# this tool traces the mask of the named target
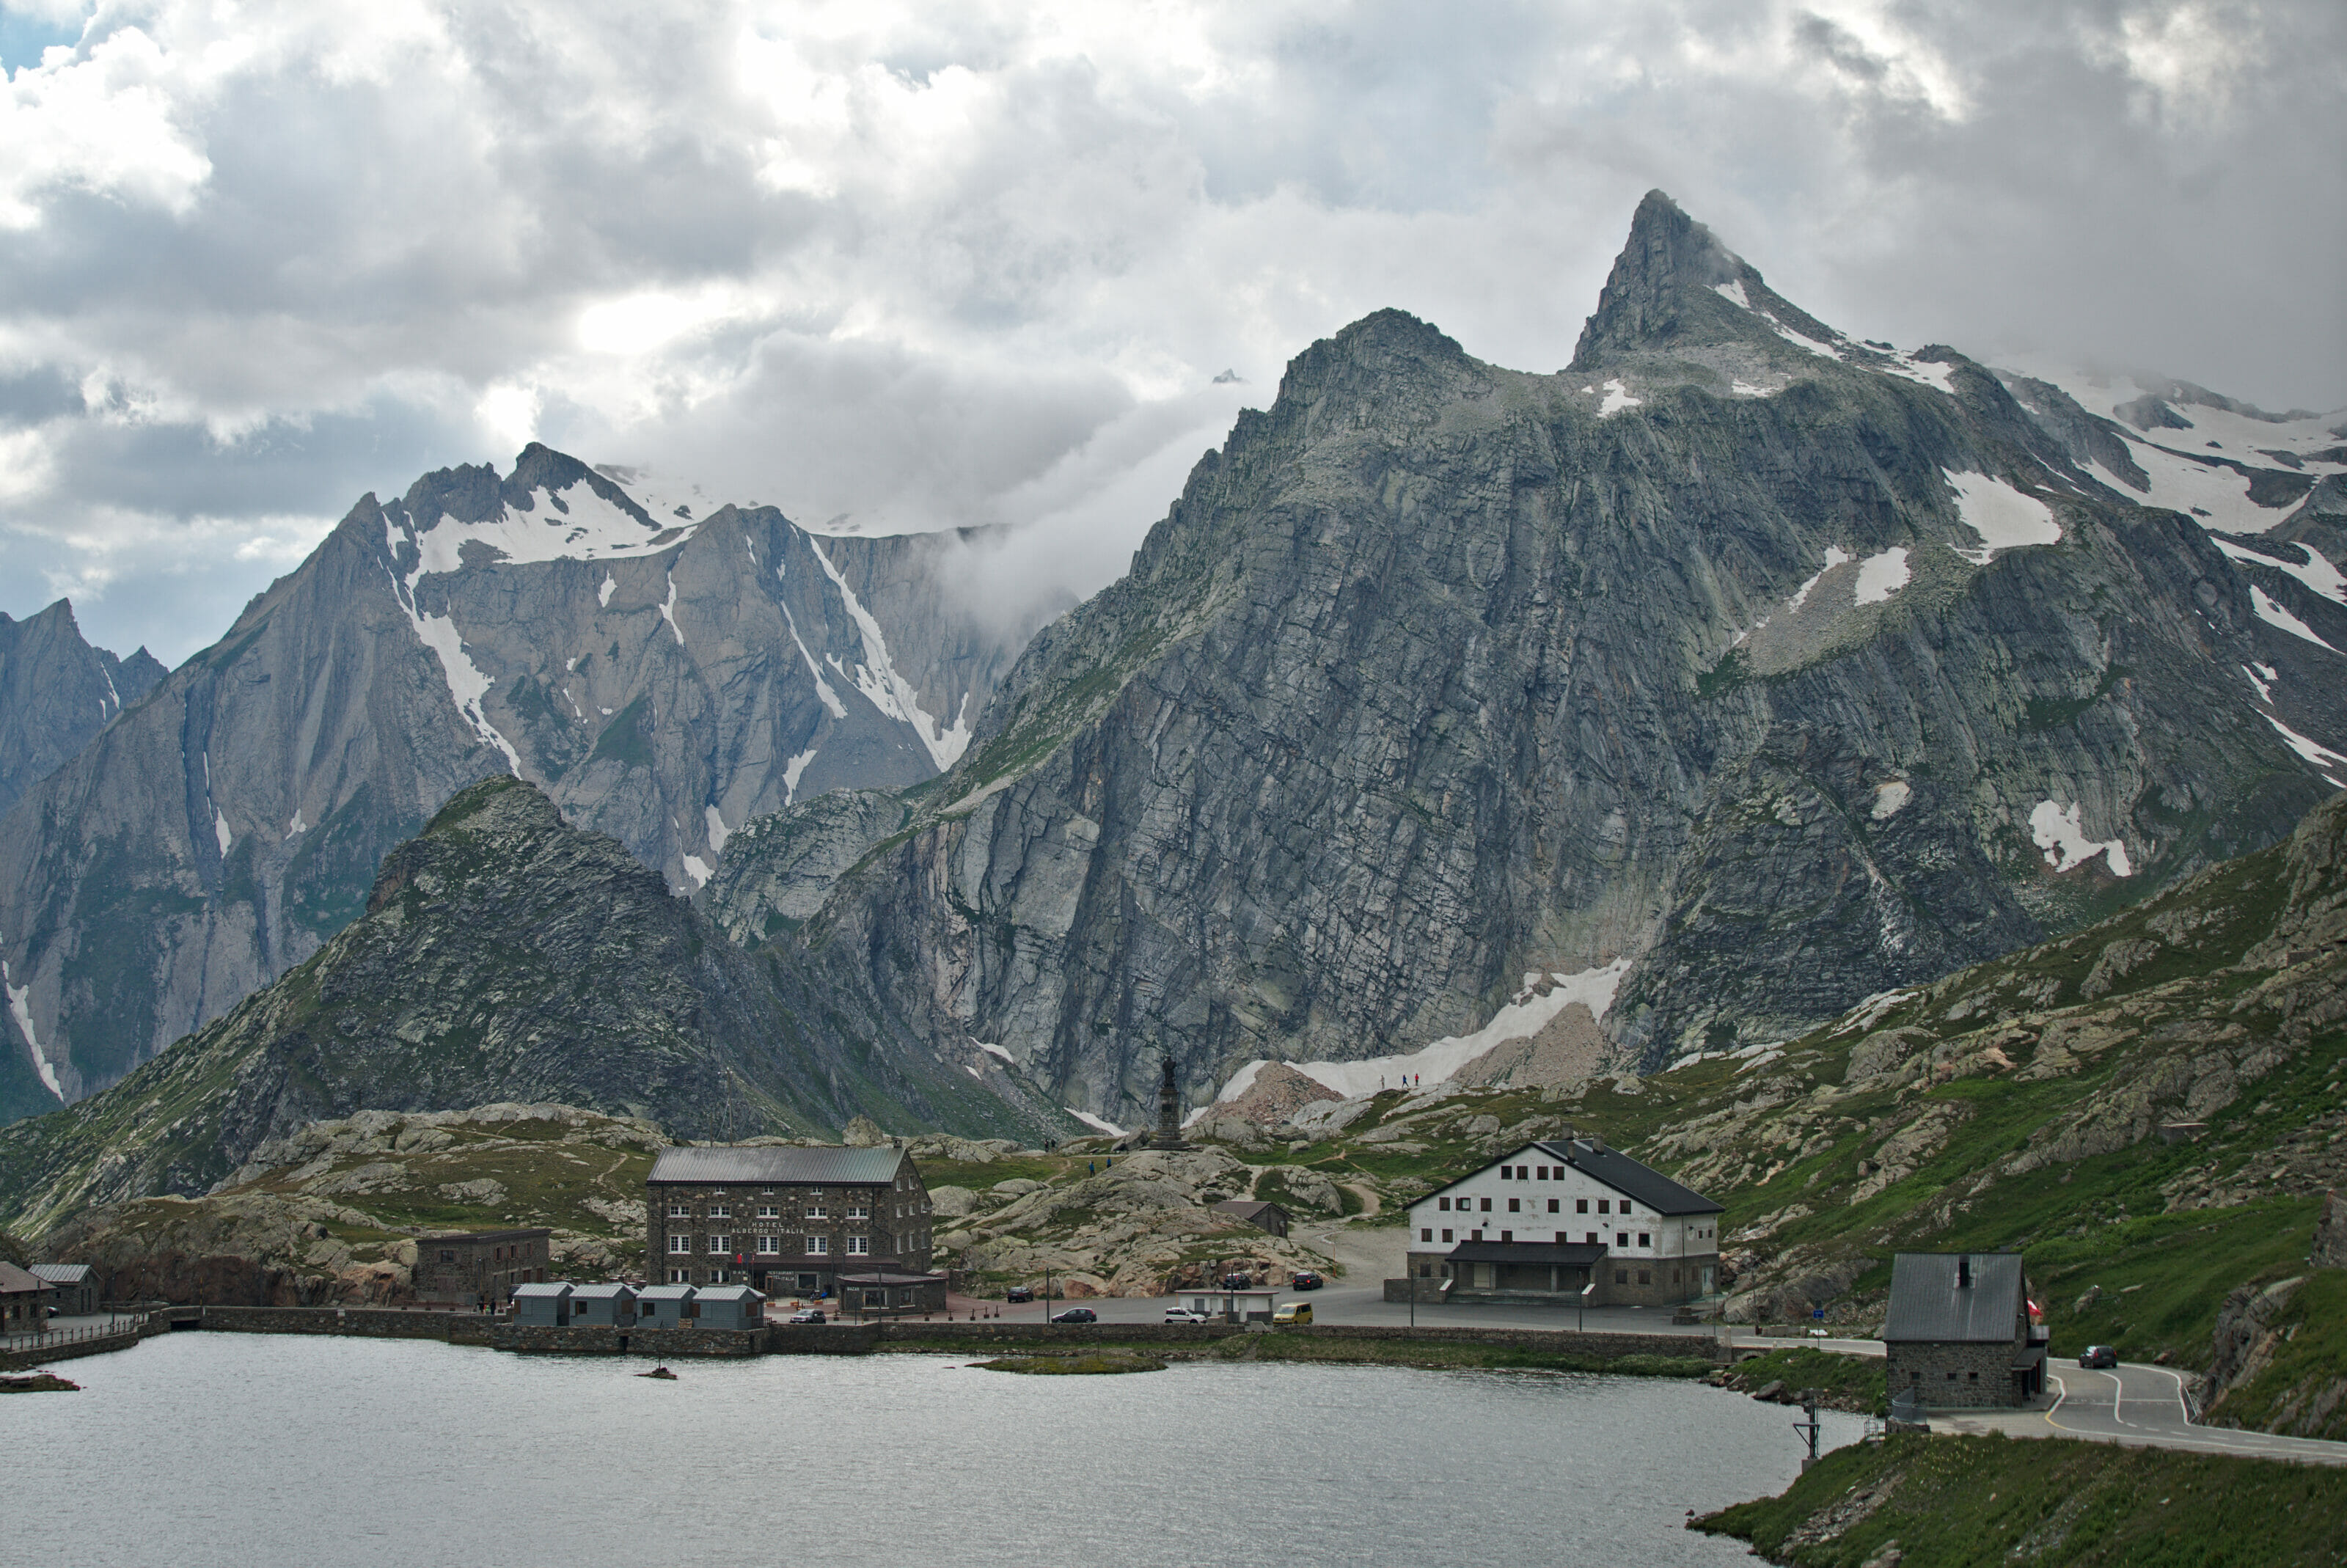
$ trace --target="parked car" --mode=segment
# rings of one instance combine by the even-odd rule
[[[1291,1275],[1290,1287],[1296,1290],[1310,1290],[1321,1288],[1325,1282],[1317,1273],[1307,1270]]]
[[[1234,1272],[1225,1275],[1222,1281],[1222,1287],[1227,1290],[1249,1289],[1255,1287],[1251,1276],[1242,1272]]]
[[[1098,1321],[1095,1310],[1083,1307],[1072,1307],[1053,1315],[1050,1321],[1059,1324],[1091,1324]]]
[[[2110,1346],[2097,1345],[2089,1347],[2078,1358],[2078,1364],[2081,1368],[2093,1369],[2116,1368],[2119,1362],[2116,1349]]]
[[[1010,1304],[1031,1303],[1036,1297],[1032,1287],[1019,1286],[1010,1287],[1006,1294],[1006,1301]]]
[[[1212,1321],[1212,1314],[1179,1306],[1166,1308],[1163,1320],[1167,1323],[1204,1323]]]
[[[791,1315],[788,1319],[789,1323],[794,1325],[824,1324],[827,1322],[826,1315],[821,1309],[809,1307],[802,1309]]]
[[[1272,1319],[1273,1325],[1310,1325],[1314,1319],[1313,1308],[1309,1303],[1291,1302],[1280,1306],[1273,1312]]]

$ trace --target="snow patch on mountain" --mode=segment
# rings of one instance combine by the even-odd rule
[[[2066,872],[2099,856],[2105,856],[2111,874],[2122,877],[2130,876],[2133,869],[2122,839],[2095,842],[2086,836],[2082,824],[2082,805],[2075,802],[2065,807],[2047,799],[2034,807],[2029,820],[2034,844],[2043,852],[2045,862],[2058,873]]]
[[[2347,788],[2338,774],[2347,767],[2347,756],[2328,748],[2292,729],[2270,714],[2264,714],[2267,723],[2272,726],[2292,751],[2321,772],[2323,777],[2336,788]]]
[[[817,748],[812,748],[793,756],[785,765],[784,775],[786,790],[785,805],[794,802],[798,783],[805,769],[817,754]]]
[[[617,587],[615,578],[607,572],[605,577],[598,590],[599,607],[607,608]],[[575,658],[571,662],[575,666]]]
[[[215,834],[220,856],[225,858],[233,841],[233,834],[226,821],[224,813],[215,804]]]
[[[2304,543],[2295,545],[2310,558],[2304,563],[2294,563],[2253,550],[2220,537],[2211,540],[2220,551],[2237,561],[2267,566],[2293,576],[2316,593],[2338,602],[2347,603],[2347,580],[2328,559]]]
[[[877,620],[866,610],[818,542],[810,537],[809,547],[834,584],[858,629],[866,661],[857,666],[852,678],[858,691],[881,712],[913,726],[940,773],[949,769],[966,749],[970,736],[966,696],[950,727],[943,726],[919,707],[917,691],[896,671]]]
[[[1572,974],[1552,973],[1554,989],[1544,996],[1532,995],[1501,1008],[1484,1027],[1470,1034],[1439,1040],[1415,1051],[1352,1061],[1291,1062],[1291,1067],[1349,1099],[1399,1085],[1404,1077],[1433,1079],[1439,1084],[1503,1042],[1535,1036],[1573,1003],[1580,1002],[1602,1021],[1631,965],[1628,958],[1617,958],[1614,963]],[[1215,1096],[1215,1103],[1225,1102],[1245,1092],[1264,1063],[1260,1059],[1239,1069]]]
[[[518,564],[572,559],[608,559],[649,555],[677,543],[697,526],[680,523],[675,529],[650,528],[581,480],[559,491],[534,490],[529,512],[505,507],[486,521],[467,523],[444,515],[422,529],[403,517],[396,526],[420,552],[419,575],[457,571],[466,546],[476,542],[498,551],[506,560]]]
[[[834,719],[844,719],[847,713],[844,702],[824,676],[821,668],[797,630],[794,619],[787,605],[782,605],[782,609],[794,642],[816,687],[819,699]],[[814,755],[811,750],[806,756]]]
[[[1825,548],[1823,568],[1800,584],[1789,600],[1787,607],[1788,611],[1797,611],[1800,610],[1812,590],[1826,574],[1837,567],[1847,563],[1854,559],[1838,547],[1829,545]]]
[[[1740,308],[1751,310],[1751,305],[1739,279],[1711,286],[1714,292]]]
[[[688,854],[682,856],[682,865],[693,891],[697,891],[707,883],[711,875],[711,867],[696,856]]]
[[[1068,1112],[1084,1124],[1104,1134],[1114,1137],[1123,1136],[1128,1130],[1090,1112],[1072,1106],[1066,1106]]]
[[[2058,543],[2064,535],[2049,507],[2004,481],[1977,473],[1957,473],[1943,469],[1942,474],[1955,493],[1960,518],[1983,541],[1980,549],[1957,548],[1956,553],[1977,564],[1986,564],[2000,550]]]
[[[2267,595],[2260,588],[2251,584],[2250,590],[2253,609],[2258,617],[2268,623],[2334,653],[2341,651],[2330,644],[2303,621]]]
[[[659,608],[661,615],[670,627],[680,648],[686,647],[686,641],[674,614],[678,595],[671,570],[667,577],[667,596],[665,600]]]
[[[712,853],[722,856],[731,835],[717,806],[712,804],[704,806],[704,822],[708,842]]]
[[[1855,592],[1855,603],[1861,605],[1887,600],[1911,579],[1907,552],[1903,547],[1896,547],[1860,561]]]
[[[1628,408],[1641,406],[1643,400],[1630,394],[1619,379],[1612,379],[1604,383],[1604,398],[1599,411],[1599,417],[1603,418]]]
[[[36,1030],[29,1001],[29,985],[19,987],[10,982],[5,960],[0,960],[0,990],[5,990],[10,1013],[29,1047],[36,1072],[44,1085],[64,1104],[66,1097],[54,1066],[45,1052]]]

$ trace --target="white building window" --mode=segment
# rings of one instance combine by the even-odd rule
[[[682,1284],[690,1283],[690,1270],[682,1268],[671,1268],[668,1272],[668,1281],[671,1284]]]
[[[776,1205],[759,1205],[756,1212],[756,1217],[762,1220],[778,1219],[781,1213]]]
[[[870,1204],[855,1204],[847,1207],[845,1212],[845,1218],[851,1220],[862,1220],[870,1218]]]
[[[1629,1245],[1629,1237],[1627,1233],[1616,1233],[1616,1238],[1615,1246],[1625,1248]]]
[[[1451,1229],[1446,1228],[1441,1231],[1441,1241],[1447,1244],[1454,1241],[1454,1234]]]
[[[851,1235],[846,1238],[845,1252],[851,1255],[869,1255],[869,1238],[862,1235]]]
[[[825,1206],[818,1203],[810,1204],[806,1211],[806,1218],[813,1220],[821,1220],[827,1217]]]
[[[714,1255],[729,1253],[731,1249],[729,1237],[720,1233],[708,1236],[708,1251]]]
[[[690,1218],[692,1210],[689,1204],[679,1202],[671,1202],[668,1210],[668,1215],[671,1218]]]
[[[671,1255],[689,1255],[692,1249],[690,1235],[684,1234],[672,1234],[669,1239],[669,1250]]]
[[[823,1255],[828,1253],[828,1241],[826,1237],[818,1235],[811,1235],[806,1238],[805,1253],[810,1255]]]
[[[1432,1230],[1429,1228],[1421,1228],[1421,1241],[1430,1243],[1433,1238]]]
[[[712,1218],[730,1218],[730,1207],[723,1204],[712,1204],[708,1210],[708,1216]]]
[[[778,1255],[780,1251],[780,1238],[773,1235],[760,1235],[756,1241],[756,1251],[761,1255]]]
[[[1643,1248],[1651,1246],[1651,1233],[1638,1233],[1638,1245]]]

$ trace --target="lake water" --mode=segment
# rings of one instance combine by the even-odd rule
[[[962,1358],[887,1355],[676,1364],[678,1382],[641,1379],[639,1358],[528,1358],[425,1342],[183,1332],[58,1367],[83,1392],[7,1397],[11,1451],[0,1503],[0,1539],[82,1568],[113,1565],[495,1565],[810,1562],[838,1565],[1266,1565],[1542,1562],[1563,1554],[1639,1566],[1749,1563],[1743,1546],[1684,1531],[1685,1514],[1782,1490],[1798,1472],[1797,1411],[1677,1380],[1278,1365],[1177,1365],[1162,1373],[1042,1378],[965,1369]],[[1855,1440],[1859,1420],[1827,1413],[1829,1443]]]

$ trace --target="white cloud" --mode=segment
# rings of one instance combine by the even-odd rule
[[[51,579],[99,585],[127,617],[143,551],[172,528],[233,565],[237,528],[273,539],[287,515],[330,521],[363,489],[398,491],[424,466],[497,459],[534,436],[597,461],[638,461],[803,518],[889,530],[1009,520],[1034,526],[1032,548],[993,556],[989,569],[1047,599],[1112,576],[1241,401],[1267,404],[1287,357],[1369,309],[1400,305],[1499,363],[1541,370],[1563,364],[1638,195],[1661,184],[1823,318],[1863,334],[1990,351],[2012,343],[2155,366],[2268,403],[2337,404],[2343,111],[2332,77],[2347,30],[2335,4],[2115,3],[2087,13],[1995,0],[1952,11],[1862,0],[1493,6],[1471,14],[1399,6],[1019,4],[442,5],[108,1],[76,46],[15,68],[0,97],[0,610],[25,610]],[[147,636],[190,637],[183,613]]]

